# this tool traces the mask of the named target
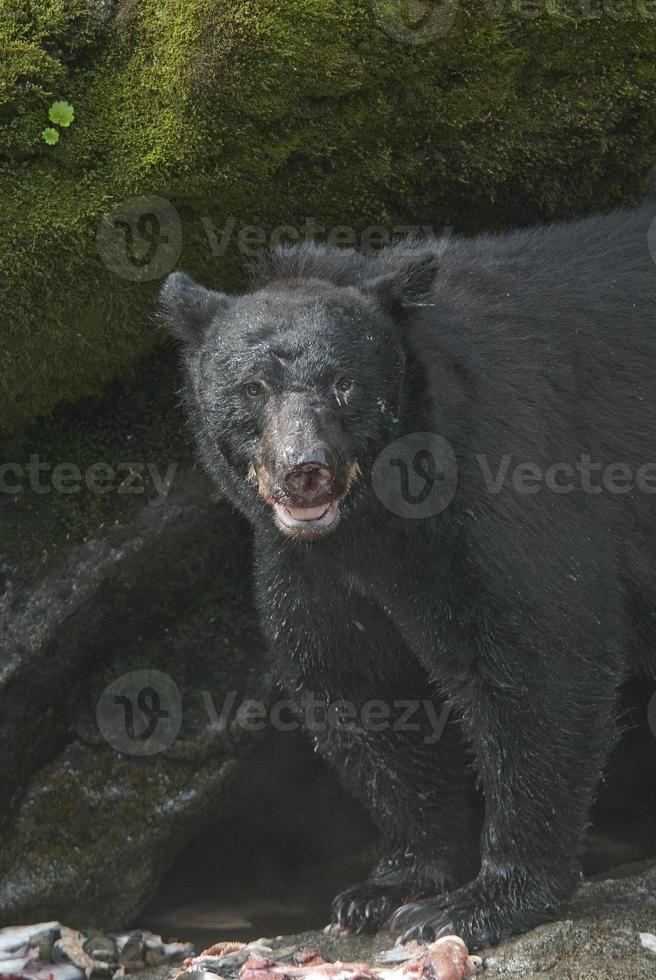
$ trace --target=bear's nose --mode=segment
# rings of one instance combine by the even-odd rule
[[[297,465],[287,471],[283,478],[285,487],[288,491],[298,494],[312,496],[331,491],[334,480],[333,471],[321,461],[310,460]]]

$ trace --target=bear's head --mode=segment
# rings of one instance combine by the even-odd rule
[[[334,530],[366,491],[367,478],[378,453],[397,433],[407,359],[401,324],[411,306],[421,304],[429,293],[438,264],[435,254],[426,250],[399,256],[398,268],[389,271],[341,249],[280,249],[258,265],[259,280],[247,294],[231,296],[202,287],[180,271],[169,276],[161,292],[161,319],[181,345],[186,376],[185,399],[205,467],[224,492],[252,521],[273,520],[285,535],[304,540],[319,538]]]

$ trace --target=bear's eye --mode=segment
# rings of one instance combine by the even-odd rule
[[[353,388],[354,382],[352,378],[344,377],[338,381],[336,386],[338,390],[347,393]]]
[[[260,397],[264,393],[265,389],[265,385],[260,381],[250,381],[245,384],[245,390],[249,397],[255,398]]]

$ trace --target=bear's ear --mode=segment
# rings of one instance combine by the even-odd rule
[[[209,290],[198,284],[183,272],[174,272],[168,276],[160,292],[160,308],[157,320],[178,340],[188,343],[201,338],[204,327],[208,325],[217,313],[226,308],[229,302],[228,296],[222,292]]]
[[[400,309],[421,305],[430,305],[430,297],[439,266],[439,256],[432,250],[405,256],[401,255],[395,261],[396,268],[391,273],[387,273],[365,283],[363,290],[377,297],[384,307]]]

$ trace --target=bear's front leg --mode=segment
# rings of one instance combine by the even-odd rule
[[[343,701],[355,708],[360,721],[315,732],[315,747],[338,771],[345,786],[366,805],[382,832],[384,856],[368,877],[339,894],[332,905],[333,923],[354,932],[373,932],[384,925],[399,905],[453,888],[467,881],[480,867],[478,840],[481,824],[471,774],[459,729],[449,722],[439,734],[426,722],[429,712],[435,722],[444,709],[437,699],[429,701],[412,695],[428,688],[426,677],[418,678],[408,688],[408,678],[388,677],[381,668],[384,637],[375,635],[372,624],[371,635],[376,638],[377,670],[373,675],[377,693],[386,697],[368,701],[371,706],[391,708],[386,724],[364,722],[363,689]],[[366,650],[366,642],[360,641],[360,654]],[[361,609],[359,622],[368,622]]]
[[[454,888],[470,879],[480,867],[478,838],[482,821],[470,771],[470,759],[464,749],[462,735],[455,724],[447,724],[439,738],[420,722],[422,713],[419,709],[403,724],[401,715],[384,730],[331,731],[317,740],[319,751],[336,766],[346,787],[367,806],[382,832],[384,841],[383,858],[368,877],[339,894],[332,905],[333,923],[356,932],[373,932],[385,925],[398,906]],[[402,703],[421,705],[422,701],[406,697]],[[435,717],[442,712],[436,700],[437,709]]]
[[[481,675],[459,693],[461,713],[476,752],[478,769],[485,795],[486,816],[481,841],[482,866],[478,877],[460,889],[407,904],[396,912],[389,926],[402,940],[430,941],[448,932],[461,936],[470,948],[479,948],[552,918],[561,900],[573,889],[577,878],[579,851],[595,789],[613,739],[617,671],[579,655],[568,662],[553,663],[538,679],[532,677],[516,659],[512,671],[504,671],[506,677],[516,677],[515,689],[494,682],[498,674]],[[497,669],[501,660],[497,650]]]
[[[480,866],[478,844],[481,822],[470,765],[461,732],[432,688],[426,669],[406,646],[394,623],[373,603],[333,579],[327,592],[322,576],[302,565],[302,556],[289,566],[278,564],[272,577],[265,576],[266,564],[259,565],[258,596],[262,622],[279,669],[282,682],[297,703],[307,731],[313,737],[317,751],[337,770],[345,787],[362,801],[379,827],[384,842],[383,859],[369,877],[342,892],[332,905],[333,923],[352,931],[374,931],[385,924],[398,905],[463,884]],[[280,609],[287,609],[283,624]]]

